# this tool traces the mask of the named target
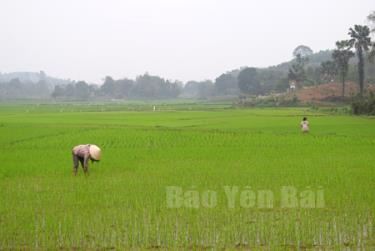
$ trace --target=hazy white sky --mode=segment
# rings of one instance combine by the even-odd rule
[[[49,75],[59,77],[98,83],[107,75],[117,78],[127,77],[132,78],[147,71],[151,74],[156,74],[168,79],[193,80],[213,79],[225,71],[245,66],[263,67],[280,63],[291,59],[293,49],[300,44],[308,45],[315,51],[333,48],[335,41],[347,37],[348,28],[356,24],[365,24],[366,17],[375,7],[375,0],[278,0],[150,0],[0,0],[0,72],[25,71],[37,71],[44,70]]]

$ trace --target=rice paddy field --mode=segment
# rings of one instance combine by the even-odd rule
[[[134,103],[130,104],[54,104],[38,105],[4,104],[0,106],[0,250],[245,250],[375,250],[374,226],[375,204],[375,119],[371,117],[357,117],[346,115],[335,115],[303,108],[235,109],[224,103],[200,104],[188,103],[158,104],[153,112],[153,104]],[[77,178],[72,175],[72,146],[86,143],[96,144],[102,148],[103,156],[100,163],[90,163],[90,175],[86,177],[80,167]],[[303,116],[307,116],[311,126],[310,134],[302,134],[298,126]]]

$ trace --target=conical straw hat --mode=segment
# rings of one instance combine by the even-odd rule
[[[95,160],[100,160],[101,158],[101,150],[98,146],[94,145],[90,145],[89,154],[90,152],[90,157]]]

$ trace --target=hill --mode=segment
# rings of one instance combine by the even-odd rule
[[[41,81],[42,81],[46,82],[49,86],[53,87],[57,85],[67,84],[71,82],[72,81],[53,77],[47,75],[44,71],[39,71],[41,72],[17,72],[1,73],[0,71],[0,83],[10,82],[11,81],[17,79],[22,83],[31,83],[35,84]]]
[[[345,91],[345,98],[342,98],[342,85],[339,83],[333,83],[323,84],[315,86],[306,87],[297,91],[296,94],[298,100],[304,103],[312,102],[312,103],[316,102],[333,101],[348,101],[352,97],[358,94],[359,90],[358,83],[351,82],[346,84]],[[375,86],[374,84],[368,85],[366,89],[369,91],[375,91]]]

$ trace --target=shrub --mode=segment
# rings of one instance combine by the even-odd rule
[[[298,106],[301,104],[296,96],[291,97],[289,96],[275,96],[271,95],[273,96],[261,97],[250,97],[247,99],[243,98],[239,100],[239,102],[235,104],[236,106],[245,107],[293,107]]]
[[[352,110],[353,114],[358,115],[375,115],[375,96],[373,92],[370,92],[369,94],[362,97],[358,96],[354,98],[353,99],[351,105]]]

